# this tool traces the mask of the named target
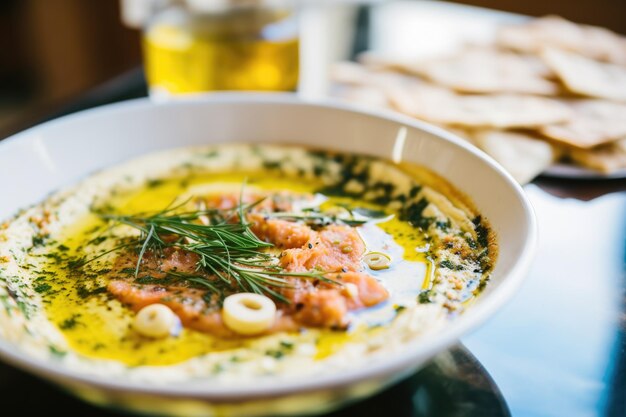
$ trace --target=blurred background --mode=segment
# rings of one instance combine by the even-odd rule
[[[140,32],[126,28],[120,20],[120,5],[117,0],[87,2],[80,0],[2,0],[0,4],[0,136],[5,136],[28,125],[38,118],[42,117],[58,106],[62,106],[92,88],[139,65],[141,61]]]
[[[4,137],[41,120],[106,83],[115,83],[116,77],[140,77],[142,60],[141,29],[131,28],[123,24],[121,16],[121,3],[117,0],[90,1],[76,0],[3,0],[0,4],[0,137]],[[521,2],[516,0],[469,0],[462,3],[536,16],[554,13],[578,22],[603,26],[621,33],[626,33],[626,3],[622,0],[529,0]],[[358,13],[349,14],[350,19],[364,18]]]

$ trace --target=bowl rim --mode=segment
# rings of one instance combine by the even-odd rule
[[[113,115],[117,112],[165,106],[240,104],[275,104],[317,107],[380,118],[423,131],[452,144],[474,155],[501,177],[513,191],[522,207],[524,216],[528,225],[527,236],[521,251],[500,285],[483,301],[473,307],[436,334],[436,339],[425,347],[419,343],[410,343],[393,357],[362,367],[344,370],[340,373],[330,373],[301,378],[275,379],[266,384],[237,387],[231,384],[209,387],[205,385],[194,387],[187,384],[175,385],[147,385],[141,382],[83,373],[67,368],[60,363],[31,356],[5,340],[0,339],[0,359],[12,365],[42,377],[70,384],[80,383],[112,391],[162,396],[207,399],[226,401],[261,398],[269,398],[324,389],[344,387],[355,383],[378,378],[387,378],[393,374],[404,374],[415,369],[423,362],[415,362],[416,357],[429,358],[458,341],[460,337],[488,319],[510,299],[521,285],[530,266],[537,244],[537,223],[534,211],[521,186],[492,158],[453,134],[431,124],[388,110],[374,110],[329,99],[305,99],[289,93],[276,93],[225,92],[189,96],[183,99],[178,98],[162,102],[156,102],[148,98],[141,98],[105,105],[64,116],[32,127],[0,141],[0,152],[17,144],[20,140],[41,130],[97,115]]]

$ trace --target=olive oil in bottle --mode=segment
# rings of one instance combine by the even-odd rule
[[[146,74],[151,93],[157,94],[162,93],[173,94],[222,90],[290,91],[297,87],[299,67],[299,49],[297,20],[292,11],[260,7],[234,7],[217,10],[197,10],[179,5],[168,8],[155,15],[145,30],[143,42]]]

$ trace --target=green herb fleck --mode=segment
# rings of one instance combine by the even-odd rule
[[[77,320],[80,316],[80,314],[74,314],[69,318],[60,323],[59,326],[62,330],[69,330],[74,328],[81,323]]]
[[[420,191],[421,191],[422,187],[417,185],[415,185],[410,189],[409,196],[411,198],[415,198]]]
[[[34,235],[32,238],[32,246],[35,247],[36,247],[44,245],[45,241],[45,236],[39,235]]]
[[[481,216],[478,216],[473,219],[473,224],[476,226],[475,229],[477,236],[477,240],[480,245],[484,248],[488,247],[488,229],[483,225]]]
[[[264,160],[262,164],[264,168],[269,170],[274,169],[279,169],[281,165],[281,162],[279,161],[272,161]]]
[[[49,291],[52,287],[48,284],[46,283],[42,283],[37,285],[32,289],[38,293],[45,293]]]
[[[90,289],[83,285],[77,287],[76,292],[77,290],[77,295],[81,298],[87,298],[93,295],[107,292],[107,290],[106,286],[101,287],[97,287],[93,289]]]
[[[285,356],[285,354],[283,351],[279,350],[269,350],[265,352],[265,355],[268,356],[272,357],[276,359],[279,359]]]
[[[368,218],[371,219],[379,219],[387,217],[387,213],[386,213],[382,210],[377,210],[365,208],[364,208],[359,207],[351,209],[352,213],[355,213]]]
[[[67,353],[66,351],[60,349],[53,345],[49,345],[48,348],[49,348],[49,352],[54,356],[58,358],[60,358],[64,357]]]
[[[427,304],[432,302],[431,297],[432,291],[430,290],[422,290],[418,296],[418,300],[420,304]]]
[[[401,220],[405,220],[415,227],[418,227],[424,230],[426,230],[434,220],[434,218],[430,217],[423,216],[424,209],[428,206],[429,202],[424,198],[421,198],[418,202],[411,204],[403,209],[400,216]]]
[[[287,341],[280,341],[280,346],[285,349],[288,350],[290,350],[294,348],[294,343]]]
[[[456,265],[449,260],[444,260],[439,263],[440,268],[441,267],[446,268],[452,270],[460,271],[466,269],[461,265]]]
[[[451,226],[451,222],[449,219],[444,222],[445,221],[436,221],[435,226],[440,230],[444,232],[447,232]]]

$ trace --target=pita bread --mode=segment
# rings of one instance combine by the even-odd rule
[[[478,146],[498,162],[521,184],[525,184],[529,182],[552,164],[557,158],[559,154],[557,148],[542,140],[528,134],[514,132],[500,131],[483,131],[475,133],[475,139]]]
[[[333,69],[332,78],[341,85],[333,91],[335,96],[364,105],[390,108],[437,125],[482,148],[500,162],[522,183],[527,182],[553,163],[566,150],[574,163],[604,172],[623,168],[623,160],[626,150],[626,139],[626,38],[603,28],[577,24],[555,16],[547,16],[521,24],[502,26],[498,29],[494,44],[463,46],[462,50],[450,56],[408,60],[367,52],[359,56],[360,65],[354,63],[340,64]]]
[[[568,153],[569,158],[576,163],[585,167],[602,172],[606,174],[610,174],[619,170],[626,169],[626,138],[618,141],[591,149],[570,149]]]
[[[384,70],[400,72],[406,72],[404,68],[411,67],[412,62],[404,59],[400,59],[389,56],[382,55],[371,51],[366,51],[358,55],[357,61],[361,64],[368,68],[375,70]]]
[[[549,49],[544,51],[542,56],[547,64],[557,75],[570,92],[587,96],[601,98],[626,102],[626,68],[611,64],[598,62],[576,54],[555,49]]]
[[[555,100],[540,97],[502,94],[492,95],[460,95],[433,85],[420,84],[405,88],[391,88],[387,90],[389,100],[393,107],[406,114],[438,124],[469,128],[484,127],[506,128],[533,127],[568,121],[572,114],[571,110],[565,105]]]
[[[333,64],[330,70],[330,79],[336,83],[361,86],[374,87],[381,87],[381,88],[418,82],[417,78],[384,69],[373,69],[354,62],[345,61]]]
[[[386,108],[390,106],[386,95],[380,88],[367,86],[346,85],[336,86],[333,96],[346,101],[361,105],[374,108]]]
[[[522,93],[544,95],[556,94],[559,90],[558,85],[544,78],[551,75],[551,71],[539,58],[528,55],[521,55],[484,48],[474,48],[446,58],[430,60],[420,63],[404,67],[407,72],[416,73],[436,83],[464,93]]]
[[[338,83],[353,85],[366,85],[371,83],[373,77],[377,76],[379,74],[357,63],[346,61],[338,62],[331,66],[329,74],[331,80]]]
[[[548,16],[531,20],[527,23],[519,25],[511,25],[503,26],[497,31],[496,42],[499,46],[519,52],[530,53],[539,53],[544,47],[552,47],[576,53],[589,58],[610,62],[620,65],[626,65],[626,38],[604,28],[577,24],[557,16]]]
[[[574,117],[568,122],[561,124],[542,126],[539,130],[542,134],[550,138],[578,148],[590,148],[601,144],[619,139],[626,136],[626,104],[619,103],[603,100],[577,100],[570,104],[574,112]]]

